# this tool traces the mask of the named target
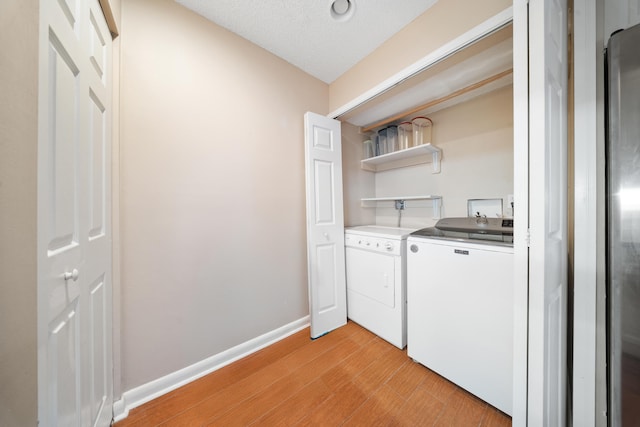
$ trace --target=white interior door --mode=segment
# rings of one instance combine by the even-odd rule
[[[528,0],[518,0],[513,2],[514,13],[513,38],[513,80],[514,102],[514,192],[515,196],[514,213],[514,286],[513,290],[514,308],[513,320],[514,324],[513,383],[513,410],[512,421],[514,426],[527,426],[527,420],[528,355],[529,253],[529,241],[528,237],[529,223],[529,75],[529,23]]]
[[[304,116],[305,134],[305,160],[306,182],[308,280],[310,307],[311,337],[316,338],[346,323],[346,287],[342,182],[341,137],[340,122],[308,111]]]
[[[40,425],[53,426],[79,425],[108,426],[112,418],[111,238],[110,187],[110,139],[111,37],[97,0],[41,0],[40,5],[38,190],[38,414]]]
[[[566,395],[567,291],[567,227],[566,223],[567,149],[567,72],[568,66],[567,43],[567,9],[566,0],[545,0],[529,3],[530,91],[530,204],[529,334],[528,407],[528,426],[566,426]]]

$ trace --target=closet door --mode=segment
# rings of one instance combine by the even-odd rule
[[[38,188],[38,415],[40,425],[108,426],[112,418],[112,332],[110,174],[111,138],[110,108],[111,88],[111,36],[97,0],[41,0],[40,5]]]
[[[568,67],[567,40],[567,0],[544,0],[529,3],[529,120],[529,160],[530,186],[529,213],[530,225],[529,316],[528,426],[566,426],[567,326],[567,170],[567,83]]]
[[[316,338],[346,323],[346,291],[342,175],[341,136],[340,122],[308,111],[304,116],[305,132],[305,154],[308,278],[311,327],[311,337]]]

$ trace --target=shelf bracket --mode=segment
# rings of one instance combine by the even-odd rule
[[[441,152],[439,149],[438,151],[434,151],[432,154],[433,158],[432,165],[432,174],[436,174],[440,173],[441,169],[440,164],[441,164],[440,160]]]
[[[435,198],[432,200],[433,208],[433,219],[440,219],[441,217],[441,198]]]

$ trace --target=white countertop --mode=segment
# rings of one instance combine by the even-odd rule
[[[374,237],[397,238],[405,238],[412,232],[416,230],[411,228],[404,228],[383,226],[373,225],[362,226],[346,227],[345,230],[346,233],[358,234],[367,235]]]

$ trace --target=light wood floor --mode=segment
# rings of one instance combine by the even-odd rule
[[[310,341],[308,328],[245,358],[131,411],[127,419],[117,423],[116,427],[139,426],[277,426],[508,426],[512,423],[509,417],[407,357],[406,353],[389,344],[356,324],[350,323],[314,341]]]

